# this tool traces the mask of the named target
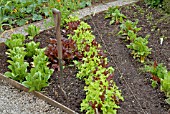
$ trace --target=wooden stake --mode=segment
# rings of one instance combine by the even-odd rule
[[[54,18],[54,20],[56,32],[57,45],[58,47],[57,46],[58,50],[58,55],[59,69],[60,74],[58,79],[59,81],[59,85],[58,86],[64,95],[64,96],[66,99],[67,101],[67,96],[65,91],[64,91],[62,87],[63,81],[63,73],[62,58],[62,49],[61,34],[60,29],[61,15],[60,11],[54,8],[55,9],[52,9],[53,14]]]

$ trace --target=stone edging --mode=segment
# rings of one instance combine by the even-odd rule
[[[72,15],[79,15],[77,16],[81,19],[87,16],[92,14],[95,15],[97,13],[107,10],[109,7],[114,6],[120,6],[128,4],[139,1],[137,0],[117,0],[117,1],[101,4],[97,6],[92,7],[88,7],[80,10],[73,13]],[[25,25],[21,27],[18,27],[13,29],[7,30],[0,34],[0,43],[3,42],[5,42],[8,37],[9,39],[12,34],[21,33],[25,35],[27,35],[27,33],[23,30],[26,29],[30,24],[27,25]],[[54,27],[52,26],[51,26],[47,28],[45,26],[45,20],[47,24],[49,22],[51,21],[51,18],[48,18],[37,22],[31,23],[32,24],[37,25],[35,26],[40,27],[40,32],[44,31],[45,30]]]

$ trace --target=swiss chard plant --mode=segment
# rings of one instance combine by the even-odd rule
[[[145,71],[146,71],[152,74],[152,80],[155,81],[157,82],[155,83],[160,83],[160,80],[163,79],[164,79],[164,77],[167,73],[167,69],[162,63],[158,64],[157,64],[156,60],[153,65],[149,66],[151,65],[145,65]]]
[[[170,104],[170,71],[165,74],[167,75],[165,75],[163,80],[161,80],[161,89],[165,94],[167,98],[167,99],[164,100],[169,104]]]
[[[129,20],[127,20],[127,21],[121,24],[120,26],[120,30],[118,34],[125,35],[127,35],[129,31],[134,31],[132,32],[136,33],[142,29],[137,27],[138,21],[137,19],[135,22],[133,22]]]
[[[144,63],[146,57],[150,54],[151,54],[151,48],[150,48],[147,46],[148,42],[148,40],[149,36],[144,37],[146,38],[139,37],[134,40],[134,42],[131,42],[130,45],[127,45],[127,48],[130,48],[132,51],[133,58],[140,58],[140,62],[143,63]]]
[[[164,100],[169,104],[170,104],[170,72],[167,70],[166,65],[165,67],[162,63],[158,64],[157,64],[156,60],[153,65],[145,65],[145,71],[151,73],[152,77],[152,86],[155,87],[159,84],[160,84],[160,85],[161,92],[162,90],[165,94],[167,98],[167,99]]]
[[[127,34],[127,40],[130,40],[128,41],[133,42],[135,39],[136,41],[137,36],[136,32],[135,34],[134,31],[129,30]]]
[[[106,13],[105,18],[110,18],[111,19],[110,24],[114,24],[115,23],[116,24],[123,23],[125,18],[127,17],[123,14],[121,12],[118,8],[119,7],[110,7]]]

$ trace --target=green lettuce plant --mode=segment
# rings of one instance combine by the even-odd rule
[[[8,49],[6,53],[8,56],[10,58],[15,61],[15,59],[12,59],[16,57],[14,56],[20,56],[20,59],[21,57],[24,61],[24,58],[27,53],[26,51],[25,53],[25,48],[23,47],[14,47],[16,48]]]
[[[39,35],[40,29],[40,28],[34,25],[29,25],[27,29],[24,30],[28,33],[29,36],[28,37],[29,39],[33,39],[38,33]]]
[[[28,91],[35,91],[33,90],[40,91],[41,91],[42,88],[48,86],[48,80],[52,74],[53,72],[53,70],[48,68],[47,65],[49,64],[48,59],[44,52],[45,49],[36,49],[37,53],[37,55],[34,55],[33,58],[32,67],[30,71],[31,71],[26,77],[26,82],[25,80],[22,84],[27,87],[31,89]]]
[[[8,60],[7,62],[11,64],[7,67],[11,70],[9,73],[9,71],[5,73],[5,77],[6,76],[15,80],[21,82],[25,79],[25,75],[26,77],[28,73],[27,72],[27,67],[29,66],[28,62],[26,62],[25,63],[24,58],[26,54],[25,49],[24,47],[16,47],[12,49],[9,49],[7,53],[6,54],[13,60]]]
[[[36,43],[33,41],[30,42],[25,44],[27,53],[27,55],[25,56],[30,57],[31,57],[36,54],[36,48],[37,50],[40,44],[39,42],[37,43]]]
[[[25,48],[23,43],[25,39],[25,38],[22,34],[15,34],[11,36],[11,39],[8,39],[6,43],[6,45],[10,48],[6,53],[11,60],[6,61],[11,64],[7,67],[11,70],[7,72],[6,71],[5,76],[6,76],[20,82],[21,83],[25,86],[31,89],[29,90],[31,91],[35,91],[33,90],[39,91],[44,87],[48,86],[48,80],[52,74],[53,72],[53,70],[48,68],[47,65],[49,64],[48,59],[48,58],[45,54],[45,48],[43,49],[38,49],[40,43],[36,43],[33,41],[30,42],[25,44]],[[25,62],[25,56],[26,56],[29,58],[33,57],[33,58],[32,67],[31,65],[30,67],[28,62]],[[27,68],[28,66],[31,68],[30,73],[28,73]],[[18,40],[20,42],[19,45],[16,45],[17,43]],[[15,40],[16,44],[12,44]]]
[[[9,47],[8,48],[12,49],[12,48],[16,47],[20,47],[24,46],[23,41],[25,40],[25,36],[21,34],[12,34],[11,38],[6,40],[5,44]]]

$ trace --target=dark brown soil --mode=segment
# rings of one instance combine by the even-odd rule
[[[114,79],[117,85],[122,91],[125,101],[120,104],[121,108],[118,110],[118,114],[170,114],[170,106],[164,101],[165,97],[164,93],[160,92],[159,88],[154,89],[151,85],[150,78],[151,78],[149,74],[141,72],[140,68],[144,66],[133,58],[130,50],[125,47],[127,43],[122,40],[121,36],[118,36],[117,34],[119,30],[119,25],[109,25],[109,19],[104,19],[104,13],[101,13],[89,18],[86,22],[90,24],[97,41],[102,45],[103,49],[107,51],[108,59],[110,60],[110,64],[115,68],[115,74]],[[147,59],[151,61],[157,60],[159,64],[160,62],[163,63],[167,66],[168,70],[170,70],[170,24],[170,16],[162,20],[160,19],[166,14],[158,12],[158,10],[150,8],[140,2],[135,5],[125,6],[122,8],[122,12],[131,20],[139,19],[139,26],[143,28],[139,33],[140,36],[144,36],[147,34],[151,35],[149,39],[149,45],[152,49],[152,53]],[[56,79],[58,79],[58,72],[55,72],[52,76],[50,80],[50,86],[44,89],[43,88],[43,93],[52,98],[76,111],[80,113],[80,106],[81,100],[85,98],[85,93],[83,89],[84,85],[83,81],[76,79],[76,68],[73,66],[67,66],[64,70],[63,84],[62,86],[68,97],[67,101],[61,93],[58,88]],[[44,47],[48,45],[48,38],[55,38],[55,34],[54,29],[50,29],[39,34],[41,35],[36,36],[35,41],[41,42],[41,47]],[[5,44],[0,44],[0,72],[3,73],[7,71],[7,67],[8,63],[6,63],[7,58],[5,54],[6,48]],[[163,36],[167,37],[164,41],[161,46],[159,38]],[[147,19],[147,13],[152,12],[153,19]],[[152,31],[154,25],[155,31]],[[144,11],[144,14],[140,13]],[[158,20],[161,20],[159,23]]]

